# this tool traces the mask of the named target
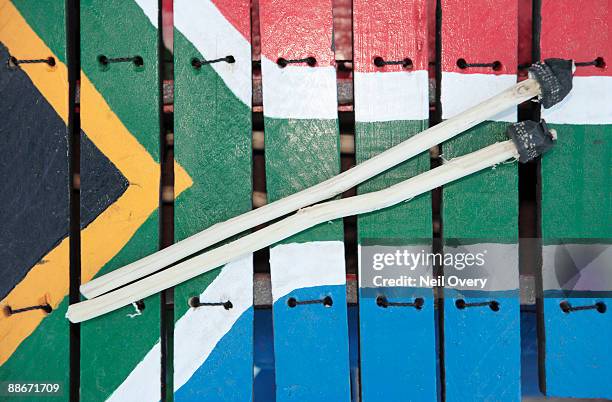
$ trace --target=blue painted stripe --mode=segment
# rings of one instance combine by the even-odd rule
[[[544,298],[544,321],[546,338],[545,370],[547,395],[567,397],[596,398],[612,398],[612,298]],[[566,299],[573,306],[588,306],[602,301],[607,307],[606,313],[600,313],[596,310],[588,310],[565,313],[560,307],[560,303]]]
[[[244,341],[252,339],[253,317],[253,307],[245,311],[235,323],[229,332],[225,334],[205,361],[182,387],[175,391],[174,398],[177,402],[197,401],[202,402],[247,402],[252,400],[251,388],[242,385],[247,384],[252,384],[253,380],[253,344]]]
[[[520,401],[521,390],[520,377],[521,373],[520,326],[520,303],[518,290],[513,292],[514,297],[510,297],[509,292],[491,292],[489,297],[470,297],[470,292],[461,292],[445,288],[444,313],[444,345],[446,389],[446,398],[448,402],[459,401],[463,402],[491,400],[500,401]],[[487,306],[458,309],[455,304],[456,299],[464,299],[468,304],[495,300],[499,302],[499,311],[494,311]]]
[[[384,294],[390,302],[413,302],[415,297],[393,296],[398,294],[405,295],[405,288],[393,289],[360,289],[359,318],[360,318],[361,392],[363,402],[392,401],[435,401],[437,389],[435,316],[433,293],[431,289],[411,289],[414,294],[419,293],[424,300],[424,305],[420,310],[413,307],[390,307],[384,308],[377,305],[376,296],[370,291],[376,291],[380,295]]]
[[[276,301],[273,306],[274,339],[276,366],[276,386],[277,400],[300,402],[335,402],[348,401],[350,397],[350,384],[346,287],[342,285],[312,287],[296,289]],[[288,306],[288,299],[293,297],[300,301],[322,299],[327,296],[332,296],[333,304],[330,308],[319,304],[299,305],[293,308]]]

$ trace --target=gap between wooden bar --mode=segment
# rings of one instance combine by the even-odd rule
[[[81,249],[80,234],[80,131],[81,133],[79,106],[80,54],[80,9],[78,0],[66,0],[66,24],[68,84],[68,108],[69,162],[69,183],[70,187],[69,206],[69,305],[80,302],[81,268],[80,253]],[[69,401],[78,402],[80,397],[80,353],[81,349],[80,324],[70,323],[69,336]]]

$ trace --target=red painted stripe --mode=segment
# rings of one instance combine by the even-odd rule
[[[518,64],[530,64],[532,61],[532,43],[533,39],[532,34],[532,22],[533,24],[532,16],[533,0],[518,0]],[[523,76],[526,76],[526,70],[522,70],[518,72]]]
[[[243,17],[246,15],[250,15],[250,0],[211,0],[212,2],[221,13],[243,36],[247,41],[251,42],[250,20]],[[205,24],[205,20],[201,23]]]
[[[296,0],[261,0],[259,5],[260,9],[260,23],[262,54],[274,62],[280,57],[287,59],[298,59],[315,56],[318,66],[327,66],[334,65],[334,55],[332,51],[333,38],[332,31],[332,0],[311,0],[307,2]]]
[[[591,61],[598,57],[603,57],[606,65],[605,69],[592,66],[577,68],[575,75],[580,76],[612,76],[612,35],[610,35],[610,0],[591,0],[587,1],[565,0],[543,0],[542,7],[542,19],[541,52],[542,58],[557,57],[573,59],[578,62]]]
[[[451,72],[491,74],[516,74],[517,69],[518,5],[517,0],[442,0],[442,71]],[[457,60],[463,58],[469,63],[489,63],[499,60],[502,64],[500,71],[485,67],[472,67],[465,69],[460,69],[457,65]]]
[[[380,57],[386,60],[402,60],[409,57],[413,63],[413,69],[423,70],[427,68],[427,30],[427,5],[425,0],[353,0],[354,59],[354,70],[360,72],[410,71],[399,65],[387,65],[383,67],[376,67],[373,62],[374,58]]]

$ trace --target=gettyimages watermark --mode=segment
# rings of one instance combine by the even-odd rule
[[[460,275],[434,275],[431,267],[443,265],[452,268],[457,271],[485,266],[487,250],[477,253],[441,253],[427,252],[423,249],[417,251],[407,248],[398,248],[393,251],[375,250],[371,257],[371,269],[380,275],[373,275],[371,282],[376,287],[408,286],[412,287],[461,286],[484,289],[489,278],[458,276]],[[398,277],[397,273],[401,273]]]
[[[504,243],[486,240],[449,239],[443,247],[437,247],[435,252],[431,244],[409,245],[398,245],[388,240],[368,240],[359,247],[359,281],[363,296],[376,297],[381,288],[392,289],[396,294],[408,297],[422,295],[424,290],[441,287],[476,296],[482,292],[488,295],[495,291],[497,297],[515,297],[519,288],[519,244],[510,242]],[[543,291],[545,297],[612,297],[612,240],[596,240],[592,243],[588,242],[566,241],[551,245],[543,245],[540,239],[521,239],[522,252],[529,250],[540,255],[533,255],[533,261],[542,261],[539,295]]]

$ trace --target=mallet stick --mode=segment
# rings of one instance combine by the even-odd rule
[[[316,225],[347,216],[366,213],[388,207],[413,198],[430,190],[481,170],[513,158],[523,161],[529,160],[546,150],[552,143],[552,137],[546,130],[545,125],[536,125],[539,131],[535,135],[524,129],[525,136],[520,130],[526,122],[514,124],[510,130],[514,139],[494,144],[480,150],[454,159],[438,167],[385,189],[344,199],[334,200],[306,208],[280,221],[239,239],[197,256],[131,284],[95,298],[71,305],[66,316],[72,322],[79,322],[99,316],[176,285],[291,236]],[[251,271],[244,274],[251,275]]]
[[[342,173],[319,184],[254,210],[214,225],[198,233],[157,252],[81,285],[80,292],[87,298],[92,298],[148,275],[230,237],[295,211],[306,206],[331,198],[425,151],[434,146],[447,140],[504,110],[521,103],[539,94],[539,85],[535,80],[529,79],[512,87],[498,95],[401,143],[394,147]]]

